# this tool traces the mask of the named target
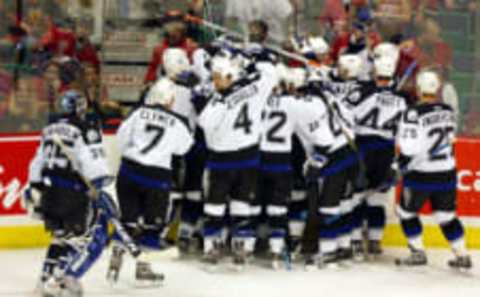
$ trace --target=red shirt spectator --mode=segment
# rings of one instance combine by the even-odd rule
[[[95,48],[90,42],[86,41],[79,51],[76,54],[77,59],[82,63],[85,62],[93,65],[96,69],[98,72],[100,69],[100,61],[98,57],[97,52]]]
[[[336,38],[333,42],[331,48],[331,60],[336,61],[341,54],[348,48],[349,44],[351,38],[353,33],[349,32],[345,32]],[[370,31],[366,33],[367,35],[367,45],[369,48],[371,50],[382,41],[382,38],[378,32]]]
[[[198,47],[197,43],[189,38],[184,38],[184,40],[175,46],[170,45],[168,41],[164,39],[163,43],[155,47],[145,78],[145,82],[151,82],[157,80],[157,72],[158,68],[162,63],[163,52],[170,47],[176,47],[184,49],[187,53],[190,59],[193,53]]]
[[[49,51],[56,55],[56,54],[65,55],[71,57],[75,57],[76,45],[76,40],[75,35],[72,31],[60,28],[52,24],[49,31],[42,37],[41,42],[42,46],[46,48]]]

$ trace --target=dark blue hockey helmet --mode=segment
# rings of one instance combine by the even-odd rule
[[[64,114],[73,115],[80,115],[84,114],[87,108],[87,99],[78,92],[74,90],[70,90],[65,92],[62,97],[60,101],[60,112]]]

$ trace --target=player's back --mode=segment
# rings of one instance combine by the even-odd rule
[[[199,117],[199,123],[204,131],[208,147],[212,151],[220,153],[243,150],[258,146],[260,138],[261,126],[261,115],[263,107],[273,88],[273,83],[269,82],[265,74],[254,73],[236,82],[228,90],[221,94],[215,93],[201,113]]]
[[[132,112],[128,118],[122,123],[117,134],[120,145],[121,154],[124,160],[132,161],[138,165],[141,165],[171,170],[171,160],[173,155],[182,155],[186,153],[193,143],[192,136],[189,129],[188,122],[185,118],[160,106],[141,106]]]
[[[378,137],[387,140],[393,140],[402,113],[407,107],[406,99],[399,93],[394,90],[392,86],[383,88],[376,87],[374,82],[364,83],[360,91],[352,93],[348,98],[348,103],[355,115],[356,129],[356,134],[363,137]]]
[[[397,139],[402,154],[411,158],[408,169],[412,171],[427,172],[440,172],[454,170],[456,165],[453,144],[455,138],[456,126],[456,116],[451,106],[443,103],[427,103],[410,107],[405,113],[400,124]]]
[[[100,130],[96,123],[89,122],[73,117],[58,117],[52,119],[48,125],[42,130],[42,137],[40,147],[34,160],[31,166],[31,174],[41,175],[49,178],[52,184],[59,183],[64,184],[69,183],[76,184],[81,184],[82,180],[81,175],[91,181],[110,176],[102,140],[102,135]],[[62,143],[60,146],[58,142]]]

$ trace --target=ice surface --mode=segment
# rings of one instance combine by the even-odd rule
[[[242,272],[234,272],[224,268],[222,272],[212,273],[206,272],[201,264],[195,261],[182,261],[158,256],[154,258],[154,267],[164,272],[167,278],[163,287],[152,289],[138,289],[133,286],[134,263],[130,260],[126,261],[119,284],[112,288],[105,280],[106,267],[110,252],[106,251],[99,262],[82,281],[85,289],[85,297],[109,297],[113,296],[154,297],[276,297],[333,297],[337,296],[348,297],[366,296],[371,297],[408,297],[412,296],[433,297],[459,297],[480,296],[480,252],[473,253],[474,265],[477,265],[470,274],[461,274],[447,268],[445,263],[452,255],[446,250],[428,250],[430,263],[428,267],[410,269],[404,268],[400,269],[393,266],[393,259],[399,255],[407,255],[407,249],[389,249],[379,262],[359,264],[346,268],[322,270],[311,272],[304,272],[300,264],[294,266],[292,271],[273,271],[254,263]],[[0,251],[0,297],[35,296],[34,290],[45,251],[41,250]]]

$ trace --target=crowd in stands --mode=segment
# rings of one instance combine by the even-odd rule
[[[365,46],[371,48],[383,40],[388,40],[400,45],[402,58],[399,71],[403,73],[415,62],[417,68],[427,66],[435,67],[447,82],[451,73],[455,70],[454,57],[455,46],[447,42],[442,31],[442,24],[437,17],[439,11],[459,11],[472,14],[472,20],[478,9],[476,0],[328,0],[320,1],[298,0],[263,0],[247,1],[225,0],[185,0],[188,5],[184,6],[189,12],[202,16],[213,5],[224,5],[224,16],[212,17],[237,30],[244,30],[253,19],[262,19],[268,24],[271,40],[290,48],[289,41],[292,36],[309,33],[303,31],[305,26],[312,32],[321,34],[329,41],[330,49],[324,63],[335,63],[337,56],[348,47]],[[95,45],[90,41],[91,29],[82,20],[70,18],[65,9],[65,0],[25,0],[22,22],[18,22],[13,1],[0,1],[0,132],[29,132],[37,130],[44,124],[48,114],[54,111],[56,99],[64,92],[71,89],[77,89],[86,94],[94,111],[103,115],[122,116],[126,112],[119,103],[109,99],[108,92],[100,83],[101,61],[98,51],[100,44]],[[181,14],[169,12],[169,16],[175,20],[161,27],[166,37],[154,48],[145,78],[146,87],[156,79],[163,52],[167,47],[181,47],[190,54],[206,41],[199,36],[202,32],[199,28],[184,25]],[[480,129],[470,122],[476,122],[476,115],[480,113],[479,95],[474,93],[466,107],[471,113],[464,117],[464,128],[472,132]],[[305,22],[312,16],[317,20],[313,23]],[[299,19],[308,24],[302,27]],[[78,1],[87,5],[92,1]]]

